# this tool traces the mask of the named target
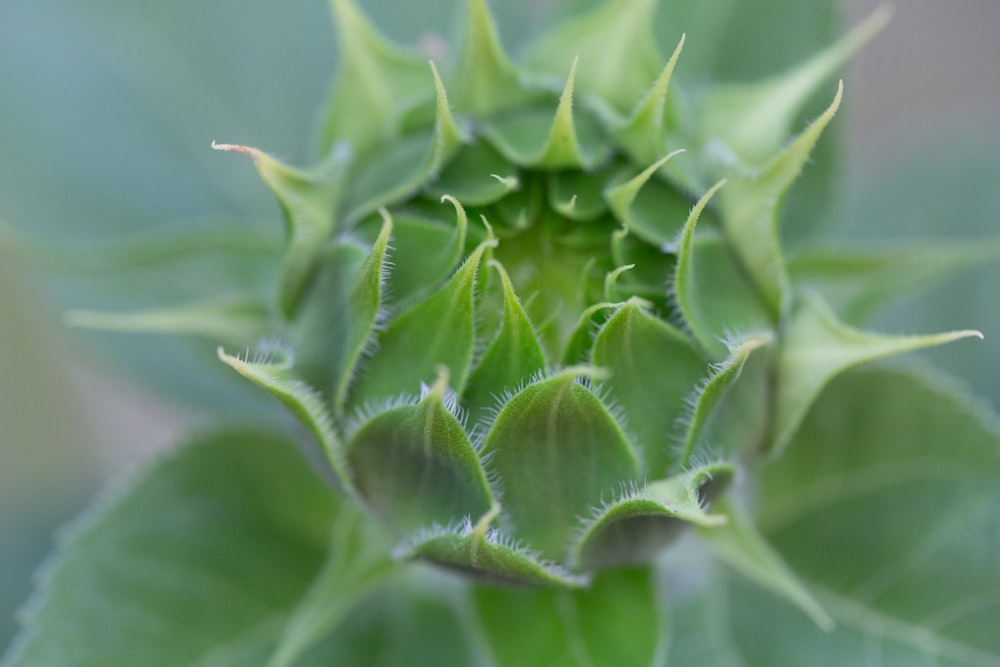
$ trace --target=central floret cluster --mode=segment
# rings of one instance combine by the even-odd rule
[[[342,488],[400,534],[400,556],[429,560],[494,580],[578,586],[596,569],[645,561],[689,523],[709,530],[726,519],[708,507],[748,455],[780,451],[827,380],[843,369],[867,360],[955,337],[889,338],[864,334],[838,323],[818,298],[795,291],[776,234],[777,209],[841,98],[790,143],[789,130],[809,94],[885,20],[879,14],[832,48],[785,75],[754,85],[687,94],[669,83],[683,43],[662,60],[650,30],[655,1],[611,2],[548,33],[518,66],[506,56],[483,0],[470,0],[464,44],[450,73],[390,45],[347,0],[333,0],[342,51],[340,72],[320,132],[321,163],[310,171],[293,170],[258,150],[222,144],[216,148],[248,152],[284,207],[289,235],[272,328],[288,345],[254,361],[221,355],[227,363],[276,394],[307,424],[325,449]]]

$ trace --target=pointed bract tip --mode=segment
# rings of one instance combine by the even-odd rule
[[[347,31],[350,24],[355,21],[363,20],[362,12],[352,0],[329,0],[330,7],[337,24],[343,31]]]
[[[811,125],[821,132],[825,127],[833,118],[839,109],[843,98],[844,88],[843,78],[838,81],[837,91],[832,101],[823,112]],[[807,134],[811,127],[802,134]]]
[[[883,3],[841,38],[836,44],[844,49],[844,55],[847,56],[861,48],[882,30],[890,21],[894,14],[894,9],[889,3]]]
[[[448,99],[447,94],[443,80],[437,67],[433,60],[428,60],[434,80],[436,94],[439,106],[443,106],[445,109],[439,109],[439,113],[446,113],[450,115],[450,109],[448,106]]]
[[[663,69],[658,80],[667,77],[668,81],[682,52],[686,41],[686,33],[683,32],[675,48]]]
[[[488,239],[496,239],[495,233],[491,224],[486,217],[485,214],[480,214],[480,218],[486,229],[487,233]]]
[[[732,343],[729,348],[731,357],[742,358],[747,356],[753,351],[771,343],[774,339],[773,335],[769,333],[763,333],[740,339]]]
[[[218,151],[237,152],[250,156],[254,161],[258,160],[262,153],[259,149],[242,145],[236,144],[218,143],[213,140],[211,143],[211,148]]]
[[[495,173],[491,173],[490,175],[505,186],[510,192],[517,191],[520,187],[520,182],[517,176],[513,175],[505,177]]]
[[[433,396],[439,400],[443,400],[446,391],[450,380],[450,370],[446,365],[440,364],[434,367],[437,375],[435,381],[428,393],[429,396]]]
[[[889,3],[881,3],[862,24],[869,31],[873,34],[877,33],[887,25],[892,19],[895,13],[895,9],[893,5]]]
[[[571,217],[574,213],[578,196],[574,193],[568,201],[562,202],[558,202],[555,204],[555,208],[558,212],[567,217]]]
[[[552,378],[562,378],[568,380],[573,380],[577,378],[587,378],[598,381],[607,380],[611,377],[611,371],[607,368],[581,364],[566,367],[559,371],[553,374]]]
[[[681,148],[672,151],[661,158],[648,168],[648,170],[651,174],[658,170],[669,161],[676,156],[687,152],[687,149]]]
[[[571,106],[575,81],[576,72],[579,59],[579,55],[575,55],[571,64],[569,72],[558,103],[558,109],[560,110]]]
[[[677,149],[660,158],[636,176],[613,188],[606,190],[605,197],[612,209],[623,221],[627,220],[629,208],[641,189],[661,167],[674,157],[687,151],[685,149]]]
[[[480,538],[485,538],[486,533],[493,521],[499,517],[501,512],[501,505],[494,500],[489,510],[479,518],[472,531],[473,534]]]
[[[217,348],[217,356],[220,361],[233,368],[239,370],[243,364],[239,357],[231,355],[225,352],[224,347],[220,345]]]
[[[433,59],[428,59],[428,63],[432,71],[435,82],[436,87],[439,91],[443,91],[444,87],[439,71]]]
[[[701,214],[707,206],[716,193],[727,183],[727,179],[721,179],[706,191],[704,195],[695,203],[690,212],[685,225],[681,233],[682,238],[692,236]]]
[[[723,178],[713,185],[709,189],[702,198],[707,201],[711,199],[722,187],[726,185],[727,179]]]
[[[377,209],[379,214],[383,221],[383,224],[388,226],[391,228],[393,224],[393,220],[391,215],[387,208],[383,206],[381,206]]]
[[[655,306],[652,302],[642,297],[633,295],[626,300],[626,305],[632,305],[646,311],[652,310]]]
[[[456,213],[457,219],[457,223],[461,228],[465,228],[467,225],[467,215],[463,205],[456,198],[449,194],[443,194],[440,200],[442,204],[447,203],[451,204]]]

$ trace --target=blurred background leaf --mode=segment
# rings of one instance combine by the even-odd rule
[[[1000,166],[1000,130],[975,136],[969,130],[957,132],[950,139],[945,136],[928,137],[898,154],[877,169],[866,169],[870,177],[853,184],[840,224],[832,226],[830,235],[841,241],[882,248],[901,238],[948,243],[971,241],[995,242],[1000,235]],[[967,383],[997,406],[1000,402],[1000,347],[995,343],[1000,335],[1000,306],[996,286],[1000,284],[1000,265],[996,261],[956,276],[940,284],[907,297],[879,316],[873,323],[877,329],[915,333],[943,326],[979,329],[987,336],[984,344],[948,347],[929,351],[923,356]]]
[[[30,589],[26,569],[29,563],[39,563],[50,548],[50,532],[83,502],[99,476],[92,445],[83,433],[84,415],[70,384],[64,346],[48,321],[35,311],[30,289],[26,286],[12,252],[0,242],[0,408],[0,560],[3,564],[0,574],[0,642],[13,632],[13,601],[25,599]]]

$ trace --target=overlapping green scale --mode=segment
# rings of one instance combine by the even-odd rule
[[[354,473],[356,486],[369,505],[390,524],[411,530],[436,522],[448,523],[484,513],[491,507],[493,500],[481,463],[459,419],[448,407],[448,373],[442,370],[435,384],[417,404],[393,407],[368,417],[351,436],[346,446],[348,460]]]
[[[592,355],[592,364],[610,370],[610,376],[604,383],[620,404],[644,460],[647,473],[652,479],[666,474],[677,457],[674,444],[669,437],[684,409],[684,400],[706,371],[703,356],[686,336],[644,309],[638,299],[631,299],[602,326],[595,339]]]
[[[594,570],[646,561],[688,525],[706,534],[727,524],[729,513],[710,506],[747,459],[780,452],[825,384],[839,372],[864,361],[969,335],[965,332],[918,338],[877,337],[841,325],[818,296],[806,296],[796,283],[803,276],[817,286],[815,259],[786,264],[777,227],[779,206],[838,107],[842,92],[826,85],[841,63],[885,21],[882,12],[804,66],[757,84],[685,92],[671,78],[683,61],[684,38],[667,59],[657,49],[651,33],[654,0],[609,1],[547,34],[518,65],[504,50],[484,0],[469,0],[464,32],[453,66],[431,62],[388,42],[349,0],[331,0],[341,39],[338,77],[319,128],[316,168],[294,169],[253,148],[220,146],[249,153],[281,204],[287,221],[287,246],[269,312],[253,321],[289,344],[289,356],[257,363],[223,355],[223,360],[285,402],[323,445],[343,488],[384,520],[400,540],[397,556],[431,561],[487,580],[568,587],[585,585]],[[750,528],[739,523],[714,540],[727,552],[750,549],[745,567],[822,618]],[[834,101],[824,114],[799,129],[793,123],[814,90]],[[236,312],[202,331],[229,331],[244,325]],[[191,328],[184,319],[159,323],[167,329]],[[823,273],[820,288],[837,282]]]
[[[726,524],[727,516],[709,513],[706,509],[710,501],[728,486],[734,471],[731,464],[717,463],[699,467],[689,472],[646,484],[643,488],[635,488],[594,511],[593,517],[583,524],[574,543],[572,559],[576,566],[587,569],[643,563],[650,559],[679,535],[684,528],[692,525],[710,529]]]

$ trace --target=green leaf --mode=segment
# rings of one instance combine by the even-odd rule
[[[0,646],[6,646],[15,633],[15,608],[31,593],[31,574],[50,548],[53,529],[90,496],[94,484],[107,475],[94,455],[97,439],[91,410],[84,409],[83,400],[93,396],[82,392],[74,373],[79,367],[79,351],[64,344],[54,333],[52,318],[45,316],[33,285],[14,246],[6,242],[4,221],[0,218],[0,338],[0,440],[3,452],[0,468],[0,553],[4,553],[0,577]]]
[[[527,665],[544,665],[552,667],[650,667],[657,664],[666,639],[663,631],[664,613],[657,600],[655,579],[648,568],[634,568],[602,572],[589,588],[581,591],[476,587],[473,594],[476,612],[498,667],[521,667]]]
[[[115,366],[116,370],[189,408],[206,413],[231,415],[249,409],[262,416],[270,401],[214,362],[215,347],[221,342],[242,349],[274,331],[279,322],[272,304],[282,246],[282,230],[271,220],[234,219],[230,216],[210,216],[184,221],[171,221],[159,229],[136,229],[115,240],[95,238],[75,243],[62,234],[60,243],[30,241],[15,232],[10,248],[24,249],[25,260],[45,273],[46,299],[55,310],[67,304],[71,310],[115,315],[115,325],[192,332],[197,336],[110,336],[99,332],[71,333]],[[131,315],[152,315],[153,319],[137,323]]]
[[[606,191],[604,196],[615,217],[632,233],[650,243],[661,247],[672,245],[686,218],[689,207],[688,201],[674,188],[659,179],[650,180],[670,159],[685,151],[677,150],[662,157],[635,177]]]
[[[300,664],[299,658],[336,629],[348,614],[380,582],[393,572],[395,567],[386,547],[386,537],[368,515],[345,503],[338,511],[333,521],[328,554],[325,562],[310,586],[290,615],[276,647],[268,662],[268,667],[287,667]]]
[[[469,111],[478,116],[485,116],[520,105],[529,98],[517,70],[504,51],[493,19],[489,11],[486,0],[469,0],[466,30],[460,56],[457,61],[459,65],[455,89],[459,94],[456,100],[458,108]]]
[[[211,147],[217,150],[241,152],[252,158],[261,177],[272,190],[283,211],[288,239],[283,260],[278,299],[282,313],[287,317],[293,316],[312,276],[323,246],[335,229],[334,211],[342,191],[348,159],[339,153],[333,153],[323,162],[309,171],[293,169],[258,149],[239,145],[213,143]]]
[[[556,562],[544,559],[537,551],[526,548],[497,529],[490,528],[490,524],[499,516],[500,507],[496,504],[474,524],[469,520],[450,526],[436,526],[419,532],[401,545],[396,551],[397,557],[424,560],[496,584],[579,588],[587,583],[586,579],[571,573]]]
[[[886,25],[892,13],[888,6],[882,6],[860,25],[822,52],[783,74],[751,84],[737,84],[716,88],[699,100],[696,118],[704,141],[709,144],[717,142],[744,167],[759,166],[771,158],[786,142],[793,123],[812,94],[860,48]]]
[[[488,511],[493,501],[482,465],[455,411],[455,395],[447,393],[448,373],[443,367],[435,383],[418,403],[389,408],[382,412],[364,418],[347,443],[347,456],[358,491],[375,513],[392,525],[409,531],[436,523],[444,525],[471,516],[479,516]]]
[[[692,590],[683,579],[668,589],[670,627],[669,632],[670,639],[665,664],[670,666],[707,665],[722,667],[747,667],[748,663],[743,658],[733,640],[727,614],[728,606],[722,568],[709,568],[703,575],[702,585]],[[704,560],[711,560],[708,553],[698,554]]]
[[[122,313],[71,310],[64,314],[64,322],[70,326],[116,332],[174,334],[198,336],[236,346],[247,346],[271,331],[271,315],[263,299],[255,296],[246,296],[184,304],[177,306]]]
[[[279,437],[249,430],[222,432],[202,436],[163,458],[119,490],[103,498],[60,539],[58,555],[47,567],[37,595],[23,615],[25,630],[4,661],[6,667],[143,664],[151,667],[200,664],[227,665],[263,664],[291,613],[323,564],[331,524],[338,512],[332,492],[290,443]]]
[[[715,463],[669,478],[650,483],[640,489],[634,489],[600,508],[582,526],[574,543],[572,557],[576,568],[586,570],[644,563],[652,559],[688,525],[708,527],[721,525],[728,519],[723,515],[707,513],[706,508],[729,484],[736,470],[730,463]]]
[[[74,244],[60,245],[44,244],[24,236],[13,230],[0,229],[0,236],[10,236],[3,240],[11,247],[16,247],[31,265],[56,274],[66,274],[75,280],[97,278],[109,274],[118,277],[128,275],[130,288],[141,287],[134,292],[147,298],[156,287],[135,279],[149,272],[154,273],[161,268],[173,272],[180,270],[190,273],[192,269],[184,263],[199,264],[199,277],[212,281],[215,293],[223,287],[263,288],[272,284],[273,278],[268,267],[280,259],[281,236],[271,228],[273,220],[234,219],[229,216],[207,216],[188,221],[175,221],[167,224],[161,229],[136,231],[119,238],[86,245]],[[171,287],[186,294],[182,283]]]
[[[330,0],[339,44],[337,75],[322,116],[318,134],[319,154],[328,155],[338,142],[344,142],[356,156],[364,154],[381,141],[398,137],[402,115],[431,94],[426,84],[426,60],[396,47],[375,29],[351,0]]]
[[[469,621],[471,615],[464,611],[456,598],[463,592],[457,580],[427,568],[410,568],[410,572],[393,578],[390,585],[382,587],[355,606],[334,630],[330,633],[299,662],[304,667],[328,667],[336,665],[374,667],[405,667],[417,665],[440,667],[466,667],[483,663],[482,651],[474,640],[474,627]]]
[[[394,318],[378,339],[379,347],[362,371],[351,391],[351,403],[356,406],[396,397],[402,392],[415,393],[422,385],[436,376],[436,369],[442,365],[448,368],[456,392],[461,393],[472,361],[475,327],[473,299],[476,274],[484,252],[497,244],[491,237],[480,244],[449,281],[431,296]]]
[[[993,242],[967,243],[940,242],[933,245],[879,250],[865,248],[841,249],[821,247],[797,251],[789,258],[788,269],[796,287],[813,289],[823,294],[826,299],[849,323],[858,324],[877,308],[893,299],[980,263],[990,262],[1000,259],[1000,244]]]
[[[297,325],[295,368],[309,385],[330,397],[335,414],[342,414],[348,389],[365,350],[370,343],[379,320],[382,306],[389,240],[394,228],[392,218],[382,209],[383,226],[368,255],[353,245],[339,244],[331,250],[315,282],[309,305]]]
[[[559,560],[564,554],[572,528],[578,519],[600,503],[602,495],[616,491],[622,483],[636,479],[639,471],[636,455],[618,423],[599,398],[576,380],[580,377],[601,377],[596,369],[580,366],[565,369],[547,379],[530,384],[508,400],[500,411],[483,440],[483,454],[490,457],[490,467],[498,474],[498,487],[509,522],[516,527],[516,534],[548,558]]]
[[[778,235],[778,209],[785,194],[799,176],[820,136],[835,114],[841,102],[843,87],[842,81],[831,105],[779,154],[759,170],[748,175],[736,169],[719,198],[720,216],[725,233],[749,278],[772,314],[780,313],[786,305],[790,294],[787,273]]]
[[[695,233],[699,218],[711,197],[724,185],[724,180],[712,187],[692,209],[680,238],[674,285],[674,294],[678,308],[685,322],[700,344],[715,358],[722,358],[727,352],[725,341],[735,333],[746,334],[772,330],[772,325],[758,295],[749,283],[727,244],[715,235]]]
[[[832,378],[854,366],[886,357],[971,337],[983,338],[981,332],[969,330],[922,336],[894,336],[874,334],[851,328],[839,322],[825,304],[816,297],[807,297],[801,301],[784,336],[777,361],[775,402],[773,416],[773,439],[769,446],[776,453],[780,453],[823,388]]]
[[[595,366],[608,369],[612,375],[603,385],[610,388],[612,396],[621,406],[630,429],[635,435],[648,478],[658,479],[666,474],[677,453],[672,451],[675,422],[684,408],[684,400],[704,374],[707,364],[701,354],[684,335],[666,323],[645,311],[635,299],[631,299],[606,322],[598,334],[593,346],[592,361]]]
[[[545,356],[534,329],[523,308],[506,271],[499,262],[492,260],[488,264],[500,274],[503,291],[503,320],[497,334],[472,372],[462,399],[463,405],[469,412],[473,424],[481,420],[498,402],[504,391],[514,391],[517,387],[545,369]]]
[[[569,63],[580,57],[580,90],[585,93],[594,93],[622,111],[631,109],[656,78],[662,60],[651,27],[656,5],[655,0],[612,0],[599,7],[568,20],[549,31],[529,51],[527,67],[552,74],[561,74]]]
[[[729,519],[725,522],[698,530],[698,536],[710,545],[715,555],[753,581],[797,606],[821,629],[828,632],[834,628],[834,621],[781,557],[758,531],[751,518],[723,499],[715,508]]]
[[[333,422],[323,398],[296,375],[290,354],[282,349],[265,350],[256,359],[234,357],[226,354],[221,347],[217,350],[219,359],[242,375],[278,398],[310,431],[322,448],[342,488],[349,494],[354,495],[354,485],[346,464],[343,446],[333,426]]]
[[[749,664],[774,664],[776,660],[825,666],[863,663],[877,657],[884,664],[942,664],[983,667],[1000,664],[1000,639],[995,626],[1000,607],[996,546],[1000,541],[995,509],[1000,503],[1000,432],[995,414],[945,377],[896,369],[874,368],[853,371],[830,383],[783,457],[764,469],[757,518],[762,531],[838,623],[834,633],[821,633],[806,618],[772,598],[733,584],[728,613],[732,636]]]

